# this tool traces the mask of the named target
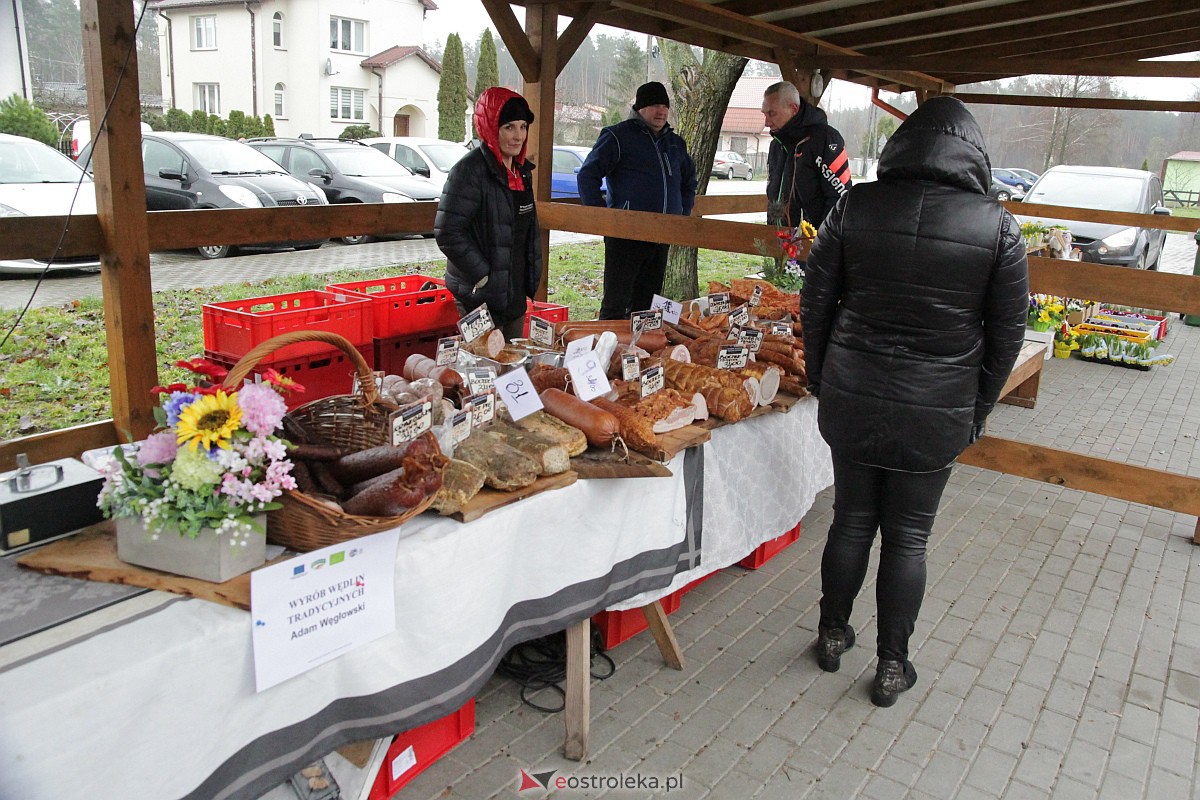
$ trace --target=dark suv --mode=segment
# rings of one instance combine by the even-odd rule
[[[1171,215],[1163,202],[1161,180],[1152,172],[1125,168],[1059,165],[1052,168],[1039,177],[1025,197],[1025,202],[1090,209],[1162,215]],[[1104,223],[1025,217],[1021,221],[1035,220],[1045,225],[1064,225],[1071,231],[1073,246],[1081,249],[1084,261],[1153,270],[1157,268],[1167,233],[1163,230]]]
[[[329,203],[388,203],[439,200],[440,194],[436,185],[426,178],[414,175],[410,170],[378,150],[355,140],[321,139],[255,138],[246,143],[286,169],[293,177],[310,182],[323,190]],[[370,240],[368,235],[341,237],[345,244],[357,244]]]
[[[226,138],[195,133],[154,132],[143,134],[142,143],[147,209],[151,211],[248,207],[252,208],[326,204],[324,195],[309,183],[297,180],[280,169],[278,165],[246,145]],[[212,259],[225,257],[236,250],[232,245],[212,245],[198,248],[200,255]],[[323,244],[322,240],[253,245],[262,248],[294,247],[299,250],[315,249]],[[87,163],[91,143],[80,153],[80,163]]]

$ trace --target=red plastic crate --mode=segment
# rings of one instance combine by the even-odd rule
[[[600,611],[590,619],[601,633],[605,649],[610,649],[649,628],[643,612],[640,608],[623,611]],[[669,615],[679,610],[682,596],[690,585],[659,599],[664,611]]]
[[[453,297],[441,279],[416,274],[328,285],[325,290],[345,292],[369,298],[373,306],[374,338],[384,339],[417,334],[431,330],[456,326],[459,316]],[[421,290],[428,284],[436,284],[436,288]]]
[[[373,322],[370,301],[356,294],[310,290],[285,294],[203,304],[202,319],[205,349],[235,361],[259,344],[278,335],[299,330],[315,330],[339,334],[356,346],[370,345],[373,333]],[[275,360],[290,359],[323,352],[331,347],[325,342],[302,342],[282,348],[270,356]]]
[[[435,358],[438,339],[458,334],[457,327],[451,326],[442,329],[387,338],[375,338],[373,344],[375,368],[387,374],[402,375],[405,362],[410,355],[417,353]]]
[[[393,740],[372,786],[368,800],[389,800],[405,785],[474,732],[475,724],[475,700],[473,698],[458,710],[440,719],[397,735]]]
[[[749,569],[757,569],[761,567],[787,547],[799,539],[801,530],[801,523],[798,523],[795,528],[775,538],[765,542],[744,558],[738,562],[740,566]]]
[[[327,349],[322,352],[293,358],[283,359],[274,358],[260,361],[247,377],[264,374],[268,369],[274,369],[283,376],[291,378],[304,387],[304,392],[286,393],[285,400],[289,410],[312,401],[333,395],[349,394],[354,385],[355,365],[347,355],[338,349]],[[237,361],[222,354],[205,350],[205,357],[227,368],[231,368]],[[374,356],[371,347],[357,347],[370,367],[374,368]]]
[[[552,323],[568,321],[569,310],[568,306],[529,300],[527,306],[527,311],[524,330],[524,336],[528,338],[530,329],[529,316],[537,316]]]

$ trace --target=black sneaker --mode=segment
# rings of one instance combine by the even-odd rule
[[[917,681],[917,674],[914,667],[910,661],[888,660],[879,660],[877,670],[871,694],[871,702],[878,707],[890,707],[896,703],[898,695],[915,685]]]
[[[855,643],[855,633],[852,627],[848,625],[843,629],[819,629],[818,639],[816,649],[818,665],[825,672],[837,672],[840,667],[840,658],[842,654],[852,648]]]

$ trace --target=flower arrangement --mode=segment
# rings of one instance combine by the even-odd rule
[[[163,530],[178,529],[180,534],[193,539],[206,527],[229,537],[231,545],[245,545],[250,532],[258,529],[251,516],[281,507],[275,500],[284,490],[296,488],[286,442],[276,436],[287,408],[281,392],[301,388],[268,372],[266,382],[246,385],[232,393],[213,383],[224,378],[225,369],[203,359],[175,362],[201,377],[195,385],[176,383],[151,389],[162,401],[154,410],[159,429],[142,442],[114,449],[112,458],[98,466],[105,479],[97,502],[107,517],[139,517],[155,539]]]
[[[798,228],[779,228],[775,233],[781,253],[780,257],[771,257],[764,242],[756,240],[757,249],[764,257],[764,266],[763,277],[774,286],[789,292],[800,292],[804,284],[804,263],[800,258],[800,249],[803,244],[813,242],[818,232],[807,220],[803,220]]]
[[[1065,322],[1066,306],[1062,299],[1052,295],[1030,293],[1027,325],[1037,331],[1046,331],[1055,330]]]

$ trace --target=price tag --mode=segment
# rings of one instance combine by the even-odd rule
[[[389,416],[391,431],[391,444],[396,446],[413,440],[432,427],[432,402],[427,398],[421,401],[400,408]]]
[[[654,366],[646,369],[641,375],[640,385],[641,393],[641,397],[646,397],[659,391],[664,387],[664,381],[663,368],[660,366]]]
[[[437,344],[436,359],[436,364],[440,366],[455,365],[457,361],[461,336],[452,336],[439,339]]]
[[[708,316],[714,316],[724,313],[728,313],[731,307],[730,296],[728,292],[712,293],[707,296],[708,306]]]
[[[490,392],[493,386],[496,376],[495,368],[489,367],[475,367],[464,370],[469,387],[470,393],[473,395]]]
[[[472,416],[472,428],[478,428],[492,421],[495,415],[495,395],[490,392],[478,394],[464,400],[464,410],[469,402]]]
[[[524,367],[520,367],[506,373],[495,381],[495,387],[498,394],[505,404],[513,420],[516,421],[543,408],[543,404]]]
[[[739,328],[737,331],[737,344],[748,348],[751,353],[758,353],[761,347],[764,337],[763,331],[751,328]]]
[[[682,304],[659,295],[655,294],[652,301],[651,308],[662,310],[664,320],[669,323],[674,324],[678,323],[683,309]]]
[[[632,353],[626,353],[621,355],[622,376],[623,380],[628,381],[638,380],[640,372],[640,364],[637,355]]]
[[[605,373],[604,367],[594,353],[589,353],[566,364],[572,379],[573,390],[580,399],[589,401],[598,396],[606,394],[612,390]]]
[[[451,418],[451,433],[453,442],[457,444],[467,438],[470,434],[473,428],[473,415],[471,407],[454,414]]]
[[[742,305],[729,312],[729,321],[731,325],[744,326],[748,326],[750,321],[749,311],[746,305]]]
[[[529,318],[529,326],[530,338],[535,342],[545,347],[549,348],[553,347],[554,339],[554,328],[553,324],[539,317],[533,316]]]
[[[771,334],[779,336],[790,337],[792,336],[792,327],[790,323],[777,321],[771,321],[769,324]]]
[[[748,301],[748,305],[753,308],[755,308],[760,304],[763,293],[763,290],[761,286],[756,284],[752,293]]]
[[[723,346],[719,348],[717,359],[717,368],[722,369],[740,369],[746,366],[749,354],[748,348],[738,345],[731,346]]]
[[[645,331],[658,330],[662,328],[663,314],[662,309],[653,309],[645,311],[637,311],[632,313],[631,318],[631,325],[632,333],[637,334]]]
[[[564,359],[564,364],[568,364],[574,360],[591,353],[596,337],[595,333],[567,343]]]
[[[481,305],[460,319],[457,324],[464,341],[469,343],[477,339],[495,327],[486,305]]]

